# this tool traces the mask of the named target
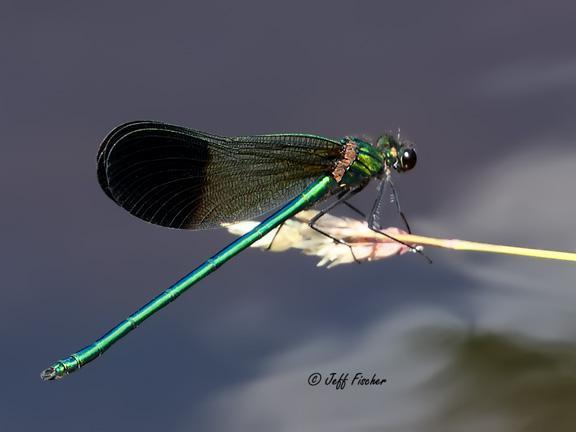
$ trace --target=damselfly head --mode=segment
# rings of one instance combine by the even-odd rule
[[[385,162],[387,167],[395,170],[398,172],[404,172],[412,169],[416,165],[417,157],[416,152],[412,146],[403,141],[391,134],[384,134],[377,140],[376,147],[383,152]]]

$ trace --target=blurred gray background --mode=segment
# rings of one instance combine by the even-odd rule
[[[395,177],[404,209],[417,233],[553,249],[575,250],[573,186],[576,180],[576,5],[570,1],[401,2],[381,1],[267,2],[43,2],[1,0],[0,5],[0,162],[2,285],[0,297],[0,431],[72,430],[211,431],[427,431],[435,418],[439,430],[517,430],[511,412],[477,414],[472,400],[462,429],[437,406],[455,395],[437,376],[454,358],[452,349],[432,353],[426,330],[451,328],[464,339],[484,331],[529,338],[536,344],[574,341],[575,269],[571,264],[426,249],[434,265],[412,254],[370,264],[318,269],[315,259],[292,252],[276,254],[247,250],[88,367],[58,382],[40,382],[39,372],[55,360],[87,344],[233,239],[224,231],[187,232],[163,229],[141,222],[114,205],[99,188],[95,174],[95,155],[101,139],[117,124],[136,119],[157,119],[227,136],[281,132],[308,132],[334,137],[355,134],[374,136],[399,129],[417,147],[419,160],[415,171]],[[335,390],[305,383],[310,372],[373,372],[390,380],[381,388]],[[508,374],[480,380],[487,394],[498,394]],[[367,210],[376,190],[369,188],[354,202]],[[555,392],[551,400],[536,400],[535,406],[554,406]],[[508,364],[513,371],[520,367],[518,359]]]

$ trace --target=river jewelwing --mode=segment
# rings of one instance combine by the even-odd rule
[[[391,134],[384,134],[373,144],[357,137],[347,137],[337,140],[316,135],[286,133],[252,136],[222,137],[186,128],[153,121],[136,121],[117,126],[103,141],[97,154],[97,176],[102,189],[114,202],[138,218],[161,226],[184,229],[204,229],[255,217],[277,209],[256,227],[224,248],[90,345],[56,362],[41,373],[42,380],[53,380],[71,373],[103,354],[108,348],[133,330],[141,323],[230,259],[299,212],[331,197],[337,198],[310,221],[310,226],[318,231],[314,224],[322,215],[343,202],[361,214],[347,200],[360,191],[374,178],[381,182],[373,208],[367,219],[369,227],[383,235],[377,219],[381,201],[387,186],[396,194],[391,179],[391,171],[404,172],[414,168],[417,159],[415,149]],[[345,244],[344,240],[333,238],[337,242]]]

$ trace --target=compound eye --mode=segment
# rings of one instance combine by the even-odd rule
[[[411,148],[407,149],[405,149],[400,156],[400,163],[402,171],[407,171],[412,169],[416,165],[417,157],[415,150]]]

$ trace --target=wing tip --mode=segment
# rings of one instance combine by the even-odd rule
[[[106,174],[108,158],[111,148],[123,139],[129,134],[142,129],[152,126],[167,126],[167,124],[162,122],[151,120],[136,120],[121,124],[112,129],[104,138],[99,147],[96,158],[97,170],[97,178],[101,187],[108,197],[117,202],[110,188],[107,173]]]

